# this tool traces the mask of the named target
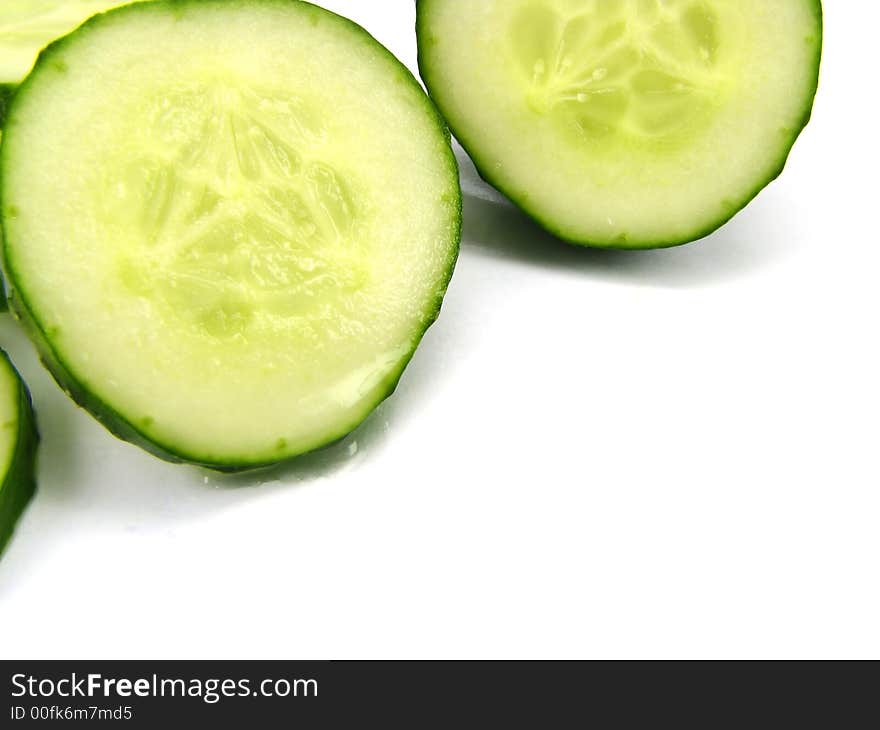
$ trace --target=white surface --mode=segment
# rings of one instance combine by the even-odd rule
[[[3,658],[682,657],[880,657],[880,470],[878,466],[880,253],[877,217],[878,101],[870,86],[879,4],[827,1],[824,77],[812,124],[803,135],[783,177],[720,233],[687,248],[649,253],[606,253],[572,249],[546,238],[512,209],[467,197],[463,252],[441,319],[430,332],[393,398],[344,444],[286,468],[255,489],[253,477],[224,479],[161,462],[116,440],[66,399],[44,373],[14,322],[3,316],[0,339],[32,384],[43,434],[39,493],[0,567],[0,654]],[[362,22],[381,40],[414,66],[413,9],[408,0],[326,2]]]

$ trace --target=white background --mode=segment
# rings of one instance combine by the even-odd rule
[[[343,444],[261,478],[220,478],[191,468],[167,465],[115,439],[60,394],[7,314],[0,323],[0,338],[32,386],[43,437],[38,494],[0,566],[0,656],[5,658],[682,657],[880,657],[880,468],[878,464],[880,264],[876,60],[880,4],[827,0],[825,69],[813,121],[798,143],[784,176],[723,230],[697,245],[662,252],[599,252],[570,248],[543,235],[511,208],[478,200],[478,187],[467,170],[464,248],[440,321],[432,328],[395,395]],[[413,7],[407,0],[339,0],[323,3],[357,19],[414,68]]]

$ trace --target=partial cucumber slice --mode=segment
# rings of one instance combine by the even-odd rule
[[[6,354],[0,350],[0,554],[3,551],[12,535],[15,525],[34,493],[36,487],[35,476],[36,454],[39,439],[29,393]]]
[[[121,8],[97,17],[45,51],[12,103],[0,152],[5,259],[13,304],[30,328],[56,378],[115,433],[167,458],[232,470],[273,463],[331,443],[351,431],[392,391],[427,327],[436,319],[458,252],[461,202],[457,168],[443,121],[412,75],[361,27],[331,13],[297,0],[163,0]]]
[[[52,41],[68,33],[94,14],[125,4],[133,0],[3,0],[0,10],[0,86],[14,86],[20,83],[31,69],[39,52]]]
[[[822,38],[820,0],[452,0],[418,0],[418,34],[421,72],[431,94],[484,177],[556,235],[578,244],[631,248],[671,246],[701,238],[725,223],[781,172],[792,145],[808,121],[817,87]]]

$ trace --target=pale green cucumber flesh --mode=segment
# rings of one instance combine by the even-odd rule
[[[15,85],[21,82],[31,69],[39,52],[52,41],[70,32],[94,14],[125,4],[133,0],[3,0],[0,10],[0,85]]]
[[[431,95],[483,177],[551,232],[572,243],[604,247],[647,248],[677,245],[702,238],[728,221],[782,171],[792,146],[809,119],[817,87],[822,44],[822,13],[820,0],[570,0],[418,0],[419,69]]]
[[[0,131],[3,125],[7,106],[16,87],[31,69],[41,49],[56,39],[68,33],[93,15],[136,0],[4,0],[0,6]],[[0,312],[7,309],[6,295],[2,274],[0,272]]]
[[[457,257],[461,206],[457,169],[444,123],[411,74],[362,28],[325,10],[294,0],[163,0],[121,8],[97,17],[45,51],[11,103],[0,154],[4,254],[13,306],[25,321],[55,379],[113,432],[164,457],[230,471],[271,464],[329,444],[353,430],[392,390],[426,330],[436,318]]]
[[[0,555],[12,536],[16,524],[35,491],[36,450],[39,439],[29,394],[15,369],[4,352],[0,351]]]

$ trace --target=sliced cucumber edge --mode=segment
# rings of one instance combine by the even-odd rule
[[[18,386],[18,426],[14,451],[0,490],[0,556],[3,553],[14,533],[17,523],[36,492],[36,470],[37,450],[40,439],[30,393],[23,380],[6,353],[0,350],[0,367],[7,367],[16,379]]]
[[[355,418],[352,423],[329,436],[317,440],[314,445],[276,458],[250,461],[224,461],[201,454],[189,453],[170,444],[146,434],[76,379],[52,346],[51,341],[33,317],[26,300],[10,286],[9,300],[10,308],[36,346],[41,361],[61,389],[79,406],[88,412],[115,437],[132,444],[165,461],[180,464],[187,464],[223,473],[236,473],[271,467],[332,446],[345,438],[359,427],[379,405],[393,394],[426,333],[439,317],[443,296],[439,297],[434,312],[419,335],[415,344],[396,369],[385,378],[378,398],[365,407],[363,413]]]
[[[502,182],[490,172],[491,166],[484,163],[476,149],[449,117],[444,114],[448,127],[471,159],[480,177],[508,199],[513,205],[547,232],[563,242],[578,247],[609,250],[652,250],[678,247],[704,239],[723,227],[747,207],[759,194],[782,174],[797,140],[810,122],[819,85],[824,37],[823,9],[821,0],[806,0],[813,5],[817,27],[815,70],[805,104],[804,116],[795,127],[778,163],[764,179],[739,203],[732,206],[728,215],[710,225],[680,239],[637,242],[630,240],[624,243],[597,242],[571,234],[537,212],[531,210],[528,202],[529,196]],[[443,114],[441,103],[435,93],[424,49],[424,39],[428,34],[425,24],[425,10],[434,0],[416,0],[416,32],[418,43],[418,66],[420,75],[434,103]]]

